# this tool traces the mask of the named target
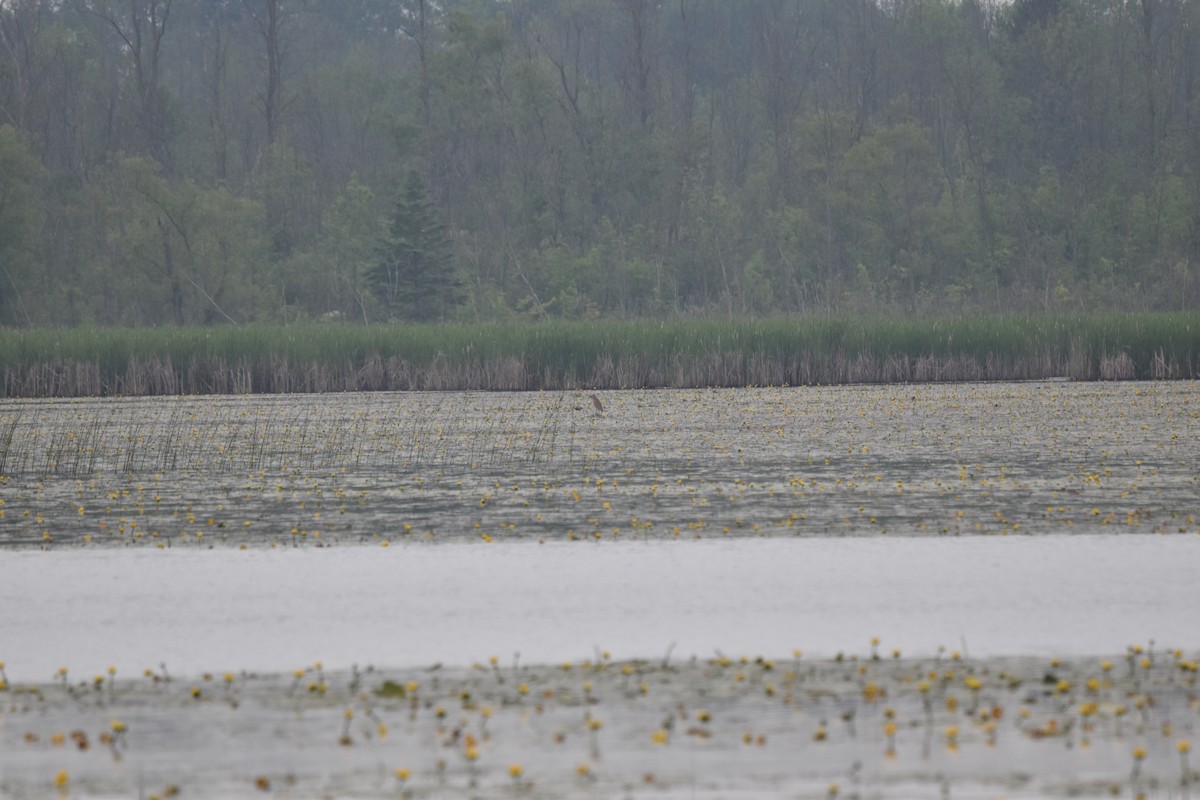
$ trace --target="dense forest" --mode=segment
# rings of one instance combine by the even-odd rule
[[[179,325],[341,320],[365,322],[703,315],[737,317],[824,313],[889,314],[1114,310],[1195,310],[1200,301],[1200,2],[1189,0],[373,0],[0,0],[0,323],[8,325]]]

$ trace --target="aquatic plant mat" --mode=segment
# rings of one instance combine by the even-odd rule
[[[1195,382],[1123,383],[1036,383],[602,392],[602,415],[584,393],[379,393],[335,395],[11,401],[0,406],[0,544],[15,546],[267,546],[421,540],[487,541],[702,537],[1017,534],[1111,532],[1194,532],[1200,529],[1200,392]]]
[[[1200,317],[1194,314],[976,317],[952,320],[819,318],[755,321],[672,320],[484,325],[390,326],[306,325],[274,327],[0,331],[0,370],[4,397],[332,392],[382,390],[523,390],[722,387],[1067,378],[1077,380],[1184,379],[1200,377]]]
[[[319,664],[304,665],[290,675],[225,672],[179,677],[158,666],[135,678],[106,674],[81,680],[72,674],[9,686],[1,695],[0,795],[13,800],[50,797],[317,798],[529,797],[664,798],[790,797],[801,798],[1188,797],[1200,777],[1189,751],[1198,723],[1195,652],[1175,653],[1147,645],[1096,658],[972,658],[949,650],[934,658],[910,659],[864,643],[850,655],[815,662],[797,653],[777,658],[715,654],[704,659],[615,660],[602,651],[558,665],[529,666],[499,659],[466,668],[363,669],[331,674]]]

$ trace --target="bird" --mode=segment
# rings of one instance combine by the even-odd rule
[[[604,415],[604,407],[599,397],[595,394],[591,394],[590,397],[597,416]]]

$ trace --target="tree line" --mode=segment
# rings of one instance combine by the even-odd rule
[[[490,0],[0,0],[0,323],[13,326],[219,324],[320,319],[364,322],[666,316],[1196,309],[1200,290],[1200,2],[1184,0]]]

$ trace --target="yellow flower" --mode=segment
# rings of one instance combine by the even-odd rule
[[[652,733],[651,738],[654,743],[660,745],[664,745],[668,742],[669,736],[668,732],[663,729],[658,729]]]
[[[479,753],[477,747],[471,746],[466,749],[464,754],[467,760],[474,761],[478,759]]]
[[[59,788],[64,788],[69,782],[69,773],[64,769],[57,772],[54,778],[54,785]]]
[[[1132,756],[1136,761],[1140,761],[1144,759],[1146,755],[1146,752],[1144,748],[1139,746],[1134,748],[1132,752]]]
[[[515,779],[519,779],[523,773],[522,765],[518,763],[511,763],[508,768],[508,774]]]
[[[1187,739],[1182,739],[1177,742],[1176,748],[1178,752],[1182,754],[1187,754],[1190,750],[1190,743]]]
[[[411,771],[407,768],[402,767],[395,770],[395,776],[398,780],[402,782],[407,781],[411,776]]]
[[[584,763],[579,763],[576,768],[576,774],[581,777],[587,777],[590,773],[590,768],[588,764]]]

